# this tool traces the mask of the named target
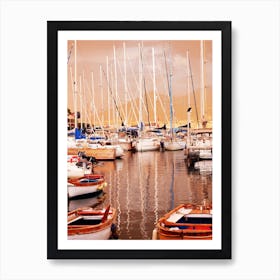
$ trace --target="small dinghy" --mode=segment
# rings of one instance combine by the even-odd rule
[[[86,207],[77,209],[68,213],[68,239],[73,240],[106,240],[110,238],[112,234],[112,227],[114,222],[116,218],[116,210],[109,205],[106,209],[96,210],[90,207]]]
[[[177,207],[169,212],[161,218],[159,220],[155,229],[153,233],[153,239],[172,240],[178,240],[182,239],[193,240],[195,239],[200,240],[212,240],[212,210],[210,207],[202,206],[198,206],[188,205],[182,204]]]
[[[88,194],[93,194],[93,193],[102,191],[103,189],[107,184],[105,181],[104,176],[99,174],[88,174],[76,179],[68,179],[68,197],[71,198],[80,196]]]

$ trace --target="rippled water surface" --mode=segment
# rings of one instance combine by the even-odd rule
[[[152,152],[136,152],[138,153],[127,152],[123,158],[113,161],[108,161],[100,162],[95,168],[93,172],[103,174],[108,184],[104,190],[104,194],[101,194],[97,197],[69,201],[69,210],[79,207],[86,206],[107,206],[108,204],[117,209],[117,216],[116,223],[119,239],[151,239],[153,230],[158,219],[172,209],[182,203],[188,203],[201,204],[205,198],[208,203],[212,203],[212,178],[211,174],[201,174],[196,171],[188,171],[183,151],[167,151],[163,152],[157,151]]]

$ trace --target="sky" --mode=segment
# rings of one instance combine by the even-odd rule
[[[191,107],[191,119],[193,128],[202,120],[202,110],[209,126],[211,126],[212,116],[212,41],[177,40],[173,41],[125,41],[79,40],[75,41],[68,41],[68,107],[74,112],[74,104],[77,104],[76,110],[81,112],[83,122],[107,125],[119,125],[122,121],[129,125],[136,125],[141,120],[146,123],[169,124],[171,116],[170,105],[172,99],[173,106],[172,125],[176,126],[188,123],[186,110]],[[201,92],[203,92],[204,100],[204,110],[202,109]],[[201,61],[204,61],[204,76],[201,71]],[[201,53],[201,42],[203,42],[203,57]],[[203,84],[201,84],[202,79],[204,84],[204,90],[200,91]],[[76,90],[74,84],[76,76]],[[187,52],[189,57],[187,60]]]

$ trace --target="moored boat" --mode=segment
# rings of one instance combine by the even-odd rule
[[[73,240],[105,240],[109,239],[112,233],[112,226],[116,218],[116,210],[109,205],[106,209],[98,210],[88,207],[80,208],[72,211],[68,213],[68,239]]]
[[[108,147],[115,148],[115,150],[116,158],[120,158],[124,156],[124,150],[121,145],[115,144],[117,145],[113,145],[109,142],[105,142],[105,146]]]
[[[98,163],[94,157],[88,157],[84,154],[79,152],[78,155],[68,155],[67,162],[67,175],[68,179],[72,179],[82,177],[85,175],[94,173],[93,172],[93,165]]]
[[[195,154],[198,159],[203,160],[212,160],[212,130],[213,129],[210,128],[206,129],[200,129],[194,130],[192,131],[191,140],[189,144],[185,150],[184,153],[187,157],[193,157]]]
[[[68,179],[68,187],[67,185],[68,191],[68,197],[71,198],[93,193],[98,192],[100,192],[107,184],[105,181],[104,176],[99,174],[87,174],[82,177],[75,179]]]
[[[116,158],[116,149],[115,147],[102,145],[96,142],[96,140],[92,141],[88,141],[87,139],[80,139],[76,140],[71,138],[68,138],[67,150],[67,154],[70,155],[77,155],[80,153],[86,154],[89,157],[93,157],[97,160],[115,160]]]
[[[156,138],[139,138],[136,142],[135,147],[136,151],[140,152],[147,151],[152,151],[159,150],[160,146],[159,140]]]
[[[172,151],[183,150],[185,148],[186,144],[186,142],[181,140],[180,141],[175,139],[174,140],[166,141],[164,142],[164,146],[165,150]]]
[[[116,149],[112,147],[96,147],[90,146],[92,147],[87,147],[77,148],[69,147],[68,150],[68,155],[76,155],[79,153],[77,152],[82,152],[89,156],[95,157],[98,160],[115,160],[116,158]]]
[[[155,230],[157,234],[153,233],[153,239],[170,240],[178,240],[182,239],[187,240],[212,240],[212,210],[210,207],[202,206],[197,206],[181,204],[169,212],[161,218],[159,220]]]
[[[86,174],[91,174],[92,172],[92,168],[89,164],[88,166],[85,162],[85,164],[81,166],[76,163],[67,163],[67,177],[72,179],[75,178],[81,177],[85,175]]]
[[[122,148],[122,149],[126,151],[130,151],[134,149],[135,141],[131,139],[121,138],[118,139],[118,143]]]

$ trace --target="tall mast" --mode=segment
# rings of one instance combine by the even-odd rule
[[[108,55],[106,58],[106,73],[108,82],[107,83],[107,88],[108,104],[108,125],[110,128],[110,95],[109,80],[109,66]]]
[[[94,85],[93,72],[91,72],[91,77],[92,93],[92,102],[94,110],[93,115],[94,121],[93,119],[94,128],[96,125],[96,120],[95,115],[96,117],[95,104],[95,97],[94,99],[95,94],[94,89]]]
[[[114,98],[113,93],[114,95],[114,86],[113,82],[114,80],[113,69],[113,65],[110,65],[110,73],[112,84],[112,90],[111,95],[112,101],[110,98],[110,104],[114,104],[113,103]],[[113,125],[117,124],[116,123],[116,107],[113,105],[112,108],[112,117]]]
[[[173,138],[173,105],[172,90],[172,69],[170,69],[169,80],[169,89],[170,105],[170,125],[172,140]]]
[[[142,121],[142,93],[143,75],[142,71],[143,71],[142,67],[141,54],[141,50],[140,43],[138,44],[139,54],[139,115],[140,129],[141,131],[142,123],[141,125]]]
[[[93,99],[92,106],[92,110],[95,112],[94,117],[95,119],[95,114],[97,119],[97,120],[101,128],[103,134],[104,136],[104,133],[103,124],[102,124],[97,112],[96,105],[95,107],[94,97]],[[92,90],[94,93],[94,83],[93,76],[93,72],[91,72],[92,76],[91,74],[92,82]],[[94,118],[94,125],[96,128],[95,120]]]
[[[75,48],[74,57],[74,114],[75,120],[74,118],[75,122],[75,130],[77,127],[77,46],[76,39],[74,43]]]
[[[187,101],[188,103],[187,116],[188,136],[188,146],[190,143],[190,116],[191,112],[190,95],[190,77],[189,60],[189,50],[187,50]]]
[[[201,103],[201,118],[202,126],[204,126],[205,118],[205,100],[204,94],[205,96],[204,89],[205,91],[204,78],[204,42],[202,39],[200,42],[200,53],[201,71],[201,80],[200,78],[201,84],[200,88],[201,90],[201,95],[200,99]]]
[[[115,100],[118,100],[118,89],[117,74],[117,69],[116,56],[115,45],[113,46],[114,62],[114,72],[115,76],[114,74],[115,82],[115,96],[116,96]],[[117,121],[117,117],[118,118],[116,115],[116,123]],[[117,123],[116,124],[115,122],[115,124],[117,128]]]
[[[102,126],[104,126],[104,101],[103,90],[102,71],[102,67],[100,64],[100,86],[101,102],[101,118]]]
[[[88,108],[86,108],[87,101],[86,88],[85,76],[85,72],[83,70],[83,83],[82,81],[83,87],[83,95],[84,113],[85,117],[86,115],[87,121],[85,124],[85,128],[87,127],[86,123],[87,123],[89,119],[88,114]]]
[[[203,41],[203,54],[204,70],[203,74],[204,86],[204,101],[205,115],[204,124],[203,124],[206,128],[207,123],[206,114],[207,114],[206,93],[207,88],[206,87],[206,67],[205,52],[205,41]]]
[[[80,74],[79,79],[79,84],[80,82],[79,87],[79,91],[80,95],[79,93],[80,99],[80,125],[81,123],[80,129],[82,129],[83,128],[82,123],[83,125],[82,119],[83,121],[82,117],[83,113],[83,107],[82,109],[83,104],[82,99],[82,78]]]
[[[172,93],[172,86],[171,82],[172,72],[171,61],[170,64],[170,72],[168,72],[168,67],[167,65],[165,52],[164,51],[165,64],[166,72],[168,87],[169,96],[170,114],[170,125],[171,135],[171,139],[173,139],[173,110]],[[170,55],[169,56],[170,58]]]
[[[199,128],[199,120],[197,107],[196,98],[194,86],[192,71],[190,59],[190,57],[187,59],[189,59],[188,63],[189,69],[190,77],[192,88],[193,97],[195,110],[196,116],[196,120],[197,128]]]
[[[127,105],[128,100],[127,95],[128,95],[127,84],[126,67],[126,53],[125,42],[123,42],[124,61],[124,84],[125,90],[124,88],[125,92],[125,125],[127,125],[128,121],[128,103]]]
[[[155,75],[155,63],[154,48],[152,48],[152,57],[153,73],[153,86],[154,102],[154,123],[156,126],[157,122],[157,112],[156,103],[157,99],[156,92]]]

